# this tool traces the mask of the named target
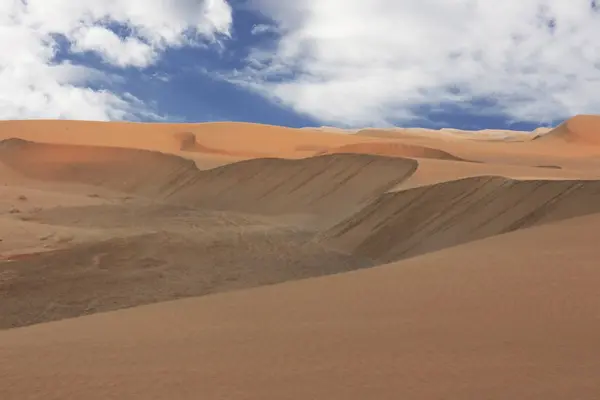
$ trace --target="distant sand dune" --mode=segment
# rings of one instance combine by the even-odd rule
[[[333,147],[351,143],[369,141],[371,138],[359,137],[342,133],[327,132],[309,129],[300,129],[249,123],[228,122],[171,124],[167,123],[94,122],[88,121],[31,120],[29,121],[0,121],[0,140],[14,137],[32,141],[49,143],[119,147],[159,151],[167,153],[177,153],[182,150],[181,145],[190,146],[192,133],[203,147],[195,147],[196,151],[207,150],[211,153],[220,152],[227,154],[242,154],[278,157],[297,157],[296,147],[306,145],[319,145],[323,147]]]
[[[7,139],[0,142],[0,161],[26,177],[40,180],[81,183],[148,196],[157,196],[182,179],[197,171],[193,162],[176,156],[151,151],[109,147],[86,146],[38,143],[17,139]]]
[[[387,262],[409,257],[551,221],[600,212],[600,181],[586,181],[536,180],[520,181],[497,177],[477,177],[463,179],[386,194],[345,221],[340,223],[325,234],[328,243],[340,249],[381,262]]]
[[[423,146],[394,142],[373,142],[371,143],[362,143],[345,145],[337,148],[326,151],[327,154],[344,153],[369,154],[385,156],[398,157],[423,158],[444,160],[461,161],[468,161],[444,151]]]
[[[596,146],[600,145],[600,116],[596,115],[578,115],[567,120],[554,129],[537,137],[537,139],[541,141],[560,140],[567,142],[576,144]]]

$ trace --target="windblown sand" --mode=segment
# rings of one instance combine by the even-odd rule
[[[363,398],[458,399],[597,399],[599,391],[600,307],[597,232],[600,227],[600,116],[576,116],[557,127],[532,133],[501,131],[362,130],[358,134],[323,128],[297,129],[238,123],[182,124],[148,124],[59,121],[0,121],[0,399],[252,399]]]

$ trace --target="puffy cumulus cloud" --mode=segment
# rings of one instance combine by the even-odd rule
[[[253,0],[253,6],[272,19],[281,35],[275,44],[254,51],[249,58],[247,68],[229,76],[230,80],[250,87],[277,101],[328,123],[355,125],[384,125],[411,121],[420,117],[418,110],[450,103],[471,107],[480,99],[493,104],[492,111],[515,121],[546,122],[574,114],[600,111],[600,10],[596,2],[588,0],[401,0],[298,0],[287,2],[276,0]],[[483,112],[489,113],[491,107],[487,106]]]
[[[156,63],[163,51],[173,47],[217,43],[221,37],[228,37],[232,21],[232,10],[225,0],[0,0],[0,119],[21,118],[58,118],[102,120],[157,117],[145,111],[144,103],[131,95],[91,89],[89,83],[113,78],[93,68],[56,60],[60,42],[66,42],[71,53],[94,54],[111,66],[144,68]]]

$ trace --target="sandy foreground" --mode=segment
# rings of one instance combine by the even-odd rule
[[[146,124],[61,121],[0,121],[0,399],[193,399],[409,398],[414,399],[597,399],[599,391],[600,307],[597,234],[600,224],[600,117],[576,116],[557,127],[532,133],[497,131],[362,130],[354,134],[326,128],[298,129],[237,123],[191,124]]]

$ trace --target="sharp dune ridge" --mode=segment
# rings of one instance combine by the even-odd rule
[[[206,397],[240,399],[409,397],[415,399],[595,398],[600,389],[597,382],[598,290],[596,232],[600,226],[600,167],[595,116],[576,116],[551,130],[540,128],[532,132],[401,129],[343,131],[328,129],[299,129],[243,123],[153,124],[74,121],[0,121],[0,360],[0,398],[103,398],[153,399]]]
[[[371,262],[330,249],[311,240],[313,234],[283,227],[272,226],[246,219],[234,220],[230,216],[204,215],[188,212],[187,220],[196,224],[221,224],[201,231],[192,229],[186,232],[167,226],[170,222],[163,221],[145,222],[159,232],[121,237],[104,241],[77,245],[65,249],[11,258],[11,262],[2,265],[3,274],[11,278],[0,293],[2,312],[0,316],[0,329],[17,327],[182,298],[215,293],[349,271],[371,266]]]
[[[536,225],[562,219],[600,212],[600,181],[554,180],[517,180],[491,176],[467,178],[385,194],[357,213],[324,233],[322,238],[335,247],[380,262],[389,262]]]

